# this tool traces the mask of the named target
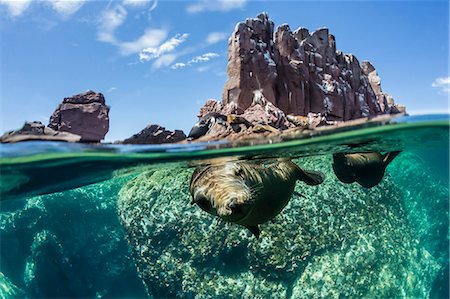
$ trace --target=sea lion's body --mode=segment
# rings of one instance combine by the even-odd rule
[[[384,154],[376,152],[369,152],[365,153],[339,153],[333,155],[333,168],[337,177],[341,182],[348,183],[356,182],[366,188],[370,188],[379,184],[384,176],[385,170],[388,165],[400,152],[392,152]]]
[[[305,171],[301,169],[294,163],[290,161],[277,161],[263,165],[252,162],[231,162],[220,165],[215,165],[197,169],[192,176],[190,190],[194,202],[210,214],[219,216],[226,221],[242,225],[248,228],[258,237],[259,233],[258,225],[267,222],[279,214],[288,203],[293,194],[295,185],[297,180],[302,180],[311,185],[320,184],[323,180],[323,176],[317,172]]]

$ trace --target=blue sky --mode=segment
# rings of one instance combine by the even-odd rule
[[[223,86],[226,80],[227,40],[237,22],[256,16],[259,12],[266,11],[277,26],[287,22],[293,31],[298,27],[306,27],[311,31],[325,26],[335,35],[338,49],[355,54],[359,60],[370,60],[376,68],[382,80],[382,88],[400,103],[405,104],[411,114],[424,113],[447,112],[450,86],[449,71],[449,1],[250,1],[246,0],[184,1],[134,1],[130,0],[104,1],[65,1],[0,0],[0,101],[0,132],[21,127],[24,121],[38,120],[47,123],[51,114],[63,98],[90,89],[103,93],[110,108],[111,125],[106,140],[111,141],[128,137],[150,124],[159,124],[169,129],[183,129],[186,133],[196,120],[196,114],[203,103],[210,98],[220,99]]]

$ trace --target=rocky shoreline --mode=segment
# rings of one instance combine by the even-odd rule
[[[188,135],[178,129],[172,132],[159,125],[151,124],[138,133],[124,140],[114,142],[125,144],[154,144],[199,141],[203,142],[226,139],[230,141],[272,135],[281,135],[290,131],[314,130],[321,126],[337,126],[354,119],[368,119],[382,115],[406,114],[406,107],[394,103],[393,97],[381,90],[381,80],[374,66],[368,61],[359,62],[353,54],[347,54],[336,49],[336,38],[325,28],[321,28],[311,33],[305,28],[301,27],[292,32],[288,24],[283,24],[275,28],[267,13],[261,13],[256,17],[237,24],[229,39],[228,50],[227,80],[224,86],[222,100],[207,100],[198,115],[199,120]],[[22,129],[5,133],[0,139],[1,143],[36,140],[100,143],[109,130],[109,110],[103,94],[90,90],[64,99],[51,116],[47,127],[39,122],[26,122]]]

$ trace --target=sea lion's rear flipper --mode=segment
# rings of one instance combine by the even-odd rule
[[[259,239],[260,234],[260,230],[258,226],[259,225],[255,225],[253,226],[244,226],[257,238],[255,239]]]
[[[299,167],[298,170],[298,179],[303,181],[304,182],[308,185],[318,185],[322,183],[324,181],[325,177],[323,173],[319,171],[308,170],[304,170]]]
[[[383,158],[383,162],[385,166],[385,167],[394,160],[394,158],[398,156],[401,152],[402,151],[395,151],[393,152],[389,152],[385,154],[384,154]]]

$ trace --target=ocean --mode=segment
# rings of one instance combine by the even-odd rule
[[[29,142],[0,145],[0,298],[346,298],[449,298],[449,115],[403,116],[390,123],[371,123],[323,131],[319,133],[290,136],[281,140],[263,139],[241,141],[159,145],[76,144],[53,142]],[[278,215],[258,226],[261,231],[258,239],[245,227],[210,214],[191,202],[190,183],[194,171],[210,165],[230,165],[234,163],[250,163],[254,165],[274,165],[289,159],[302,169],[320,171],[324,176],[324,182],[314,186],[298,181],[291,199]],[[366,188],[357,183],[342,183],[333,171],[333,156],[339,153],[369,153],[401,152],[386,166],[383,178],[375,187]]]

